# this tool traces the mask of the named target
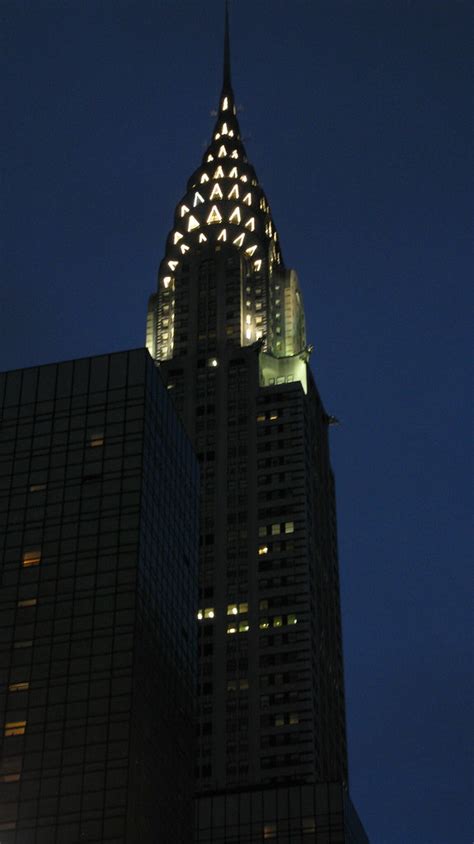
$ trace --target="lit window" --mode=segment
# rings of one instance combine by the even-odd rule
[[[185,254],[188,250],[189,252],[189,246],[185,244],[181,244],[180,249],[182,254]]]
[[[173,272],[175,270],[179,263],[179,262],[175,260],[171,260],[167,262],[169,267]]]
[[[232,213],[229,219],[230,222],[234,222],[239,223],[241,222],[241,215],[239,207],[236,207]]]
[[[185,205],[182,205],[180,211],[180,216],[183,217],[188,213],[190,209]]]
[[[258,552],[259,556],[265,555],[268,553],[269,549],[267,545],[264,545],[259,547]]]
[[[103,432],[93,432],[89,437],[89,445],[91,448],[103,446],[104,442],[104,436]]]
[[[196,191],[193,202],[193,207],[195,208],[198,204],[202,204],[205,201],[201,194],[197,191]]]
[[[218,152],[218,157],[224,157],[227,155],[227,151],[225,145],[221,145]]]
[[[239,633],[246,632],[248,632],[249,628],[249,622],[246,620],[244,621],[239,622]]]
[[[281,530],[280,524],[272,524],[271,529],[271,531],[272,535],[276,535],[280,534]]]
[[[234,159],[238,159],[239,157],[238,152],[235,148],[232,152],[230,157]]]
[[[174,234],[173,239],[173,243],[175,246],[178,242],[180,240],[184,237],[183,236],[180,232],[176,231]]]
[[[259,272],[261,268],[262,264],[262,260],[260,259],[259,259],[254,262],[254,267],[255,271]]]
[[[295,614],[288,614],[287,619],[287,623],[288,625],[292,625],[297,624],[297,618]]]
[[[208,162],[208,163],[213,161],[214,160],[214,156],[213,158],[212,154],[209,154],[207,157],[206,161]]]
[[[251,329],[247,329],[245,333],[246,339],[249,340],[251,339],[252,335],[252,333]]]
[[[252,231],[256,230],[255,229],[255,219],[256,218],[252,217],[245,223],[245,227]]]
[[[221,134],[228,134],[228,130],[227,123],[224,122],[221,129]]]
[[[207,174],[205,173],[203,173],[201,177],[200,182],[202,184],[209,181],[209,178]]]
[[[220,139],[221,136],[219,132],[216,132],[214,136],[214,140],[216,140]]]
[[[238,605],[236,604],[231,604],[227,606],[227,615],[237,615],[238,613]]]
[[[251,324],[251,316],[252,315],[248,314],[246,316],[246,324],[249,325]]]
[[[26,726],[27,722],[26,721],[10,722],[5,722],[4,733],[5,737],[11,736],[24,735],[26,730]]]
[[[251,193],[247,193],[243,198],[243,202],[249,206],[252,204],[252,195]]]
[[[275,421],[279,418],[279,414],[278,411],[274,410],[270,412],[269,420],[270,419],[271,421]]]
[[[253,245],[245,250],[245,254],[249,255],[249,257],[252,257],[255,252],[257,248],[257,245]]]
[[[10,692],[14,692],[25,691],[29,689],[29,682],[24,682],[11,683],[8,687],[8,691]]]
[[[217,196],[217,197],[222,199],[223,198],[223,194],[219,184],[220,183],[216,183],[213,188],[209,198],[212,200],[213,199]]]
[[[219,165],[216,170],[214,174],[213,179],[217,179],[225,177],[224,176],[224,172],[222,168],[223,167]]]
[[[230,171],[229,174],[229,178],[238,178],[238,174],[237,167],[233,167]]]
[[[248,182],[248,180],[247,176],[243,174],[240,178],[242,182]]]
[[[242,233],[234,239],[233,244],[238,246],[238,247],[242,246],[245,238],[245,234],[243,233]]]
[[[30,485],[29,490],[29,492],[36,493],[34,492],[44,491],[47,487],[46,483],[42,483],[44,484],[34,484]]]
[[[198,609],[197,616],[198,620],[202,620],[203,618],[203,613],[201,609],[199,611]]]
[[[264,333],[260,330],[256,330],[256,339],[258,340],[262,338],[263,334]]]
[[[285,533],[293,533],[294,531],[294,522],[292,521],[285,523]]]
[[[163,286],[166,288],[168,288],[172,280],[172,277],[170,276],[165,276],[163,279]]]
[[[36,606],[37,604],[37,598],[30,598],[32,599],[27,599],[19,600],[17,604],[18,608],[25,607]]]
[[[248,611],[248,603],[246,602],[244,602],[239,604],[239,613],[247,613]]]
[[[222,221],[222,218],[220,213],[216,206],[214,205],[211,209],[206,222],[209,224],[213,223],[217,223]]]
[[[227,110],[229,106],[228,97],[224,97],[222,104],[222,109],[223,111]]]
[[[213,619],[215,614],[214,612],[214,608],[205,608],[204,611],[204,618],[207,619]]]
[[[207,237],[202,233],[200,233],[199,236],[199,243],[208,241],[207,240]]]
[[[236,624],[228,624],[227,627],[227,634],[236,634],[238,629]]]
[[[266,421],[266,417],[265,413],[259,413],[257,416],[257,422],[262,422]]]
[[[39,565],[41,558],[41,552],[38,548],[33,550],[25,551],[22,558],[22,566],[26,568],[32,566]]]
[[[262,618],[260,621],[259,626],[260,629],[268,629],[270,625],[269,622],[270,621],[266,618]]]
[[[282,616],[275,616],[273,619],[273,627],[280,627],[283,625],[283,621]]]
[[[217,239],[218,241],[222,241],[225,242],[227,237],[226,233],[226,229],[224,227],[220,233]]]
[[[207,366],[210,367],[217,367],[218,365],[218,360],[215,358],[209,358],[207,362]]]
[[[188,232],[189,232],[199,227],[200,224],[198,220],[192,215],[190,215],[188,222]]]
[[[237,184],[235,184],[232,188],[228,196],[228,199],[234,199],[232,198],[238,199],[239,197],[239,189]]]

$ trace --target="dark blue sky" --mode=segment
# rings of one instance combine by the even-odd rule
[[[473,840],[469,817],[470,641],[468,630],[470,408],[468,318],[472,264],[467,232],[472,220],[470,172],[470,3],[457,0],[233,0],[232,15],[233,78],[247,150],[270,199],[287,265],[297,269],[304,292],[309,338],[314,343],[313,368],[328,409],[343,423],[330,434],[337,483],[352,795],[374,844],[460,844]],[[175,207],[210,135],[221,78],[222,2],[83,0],[4,0],[0,5],[2,37],[2,215],[0,368],[7,369],[142,345],[146,307]]]

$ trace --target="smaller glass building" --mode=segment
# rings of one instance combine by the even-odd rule
[[[2,844],[65,844],[75,842],[108,842],[112,844],[149,844],[159,841],[187,844],[192,840],[192,773],[194,765],[193,726],[198,528],[198,473],[193,451],[150,356],[141,349],[0,374],[0,548],[1,570],[0,613],[0,838]]]

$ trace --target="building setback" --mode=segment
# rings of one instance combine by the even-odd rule
[[[154,844],[159,841],[187,844],[192,840],[193,749],[194,724],[198,522],[197,517],[197,464],[190,444],[147,350],[137,350],[0,374],[0,535],[2,563],[0,601],[1,667],[0,841],[4,844],[62,844],[80,842],[108,842],[112,844]]]
[[[278,235],[267,198],[248,159],[241,136],[231,82],[228,23],[226,19],[223,85],[213,137],[177,206],[158,275],[158,291],[150,297],[147,325],[147,346],[160,367],[201,463],[200,601],[198,614],[200,659],[199,668],[196,840],[200,844],[259,842],[332,842],[367,841],[347,795],[347,759],[334,482],[329,458],[328,428],[333,420],[324,409],[308,365],[311,350],[306,341],[302,296],[296,272],[285,267]]]

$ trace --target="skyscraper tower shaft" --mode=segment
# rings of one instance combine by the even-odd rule
[[[300,841],[319,841],[315,783],[336,782],[340,800],[347,787],[347,759],[334,484],[328,449],[329,422],[309,368],[302,297],[296,273],[285,266],[268,200],[248,159],[241,136],[231,81],[228,16],[226,11],[223,85],[212,139],[177,206],[158,275],[158,291],[150,297],[147,326],[147,346],[159,366],[197,452],[201,467],[201,494],[198,727],[196,770],[198,787],[197,842]],[[299,788],[299,803],[280,818],[278,804]],[[303,808],[302,788],[313,795],[310,808]],[[249,795],[245,809],[240,794]]]

